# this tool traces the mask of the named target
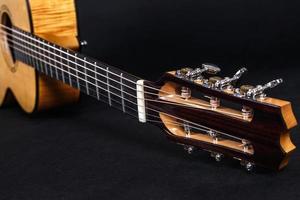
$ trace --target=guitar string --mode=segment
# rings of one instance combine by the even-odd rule
[[[62,53],[66,55],[70,56],[83,62],[85,62],[92,66],[93,66],[101,70],[106,72],[123,79],[136,85],[138,85],[137,83],[131,80],[124,77],[122,77],[118,74],[112,72],[106,69],[99,67],[99,66],[89,62],[85,61],[85,60],[66,52],[62,51],[62,48],[56,48],[54,43],[52,47],[50,44],[50,42],[47,42],[43,39],[35,35],[32,35],[35,37],[31,37],[25,34],[14,28],[11,28],[2,24],[0,24],[2,27],[20,35],[22,35],[30,39],[28,40],[33,40],[39,43],[49,47]],[[158,91],[169,94],[167,91],[160,90],[154,87],[144,85],[145,88],[154,89],[152,90]],[[71,61],[74,64],[83,68],[85,67]],[[108,66],[107,64],[98,61],[98,63],[100,63],[103,65]],[[15,36],[16,35],[6,32],[3,33],[9,34],[13,36]],[[53,54],[50,50],[50,53],[56,56],[59,56],[54,53]],[[25,40],[24,40],[21,38],[22,41],[29,42]],[[135,76],[136,78],[141,79],[141,78]],[[99,74],[100,76],[103,74]],[[130,89],[134,89],[136,88],[132,88]],[[61,57],[64,59],[66,58]],[[89,70],[91,69],[86,68]],[[71,49],[70,52],[72,52]],[[40,38],[38,39],[35,38]]]
[[[119,84],[121,84],[120,82],[105,75],[98,73],[98,72],[78,64],[78,63],[71,61],[56,54],[52,52],[28,42],[29,41],[24,40],[21,38],[19,38],[12,34],[7,34],[9,35],[13,37],[13,39],[17,39],[22,42],[26,42],[26,44],[28,44],[32,46],[34,46],[42,50],[43,51],[32,51],[29,47],[22,44],[23,43],[18,43],[11,39],[7,38],[4,38],[12,43],[13,44],[11,45],[16,44],[27,49],[30,49],[31,51],[36,53],[40,55],[45,58],[48,58],[48,60],[51,60],[58,64],[65,66],[66,66],[74,71],[78,72],[83,75],[87,75],[90,78],[97,81],[101,82],[101,80],[97,79],[94,77],[77,69],[73,68],[72,68],[64,63],[57,60],[56,57],[63,59],[66,61],[68,61],[69,64],[72,63],[84,69],[94,73],[97,75],[99,75],[104,78],[107,78]],[[51,54],[55,56],[55,57],[52,58],[48,56],[46,56],[40,52],[46,52]],[[122,85],[132,90],[136,91],[136,88],[130,87],[129,85],[123,84]],[[150,94],[156,95],[158,94],[147,92]],[[124,77],[120,77],[120,78],[125,79]],[[3,32],[6,34],[8,33],[7,32]]]
[[[123,91],[119,88],[112,85],[109,85],[109,87],[124,93],[133,98],[141,99],[149,101],[161,103],[165,104],[174,105],[180,106],[188,108],[195,108],[194,106],[181,104],[180,103],[170,102],[163,101],[136,97],[136,96],[125,91]],[[67,71],[61,68],[57,67],[46,61],[44,61],[35,56],[31,55],[31,56],[36,58],[41,62],[43,62],[49,65],[50,65],[56,69],[58,69],[62,72],[67,73],[67,74],[77,78],[87,83],[103,90],[107,92],[110,92],[106,89],[101,87],[96,84],[89,81],[88,80],[73,74],[68,71],[70,70]],[[30,51],[37,54],[42,55],[41,53],[33,50],[25,46],[21,45],[19,44],[21,43],[16,43],[13,41],[9,39],[6,39],[12,42],[13,44],[10,45],[11,47],[16,49],[17,48],[12,45],[16,44],[24,48],[24,47]],[[49,62],[51,60],[55,62],[60,64],[60,62],[56,60],[51,58],[52,57],[43,56],[44,58],[48,58]],[[96,81],[106,85],[108,87],[107,82],[102,81],[97,79],[94,79],[96,83]],[[176,95],[174,94],[169,94],[176,100],[176,99],[182,100],[182,97],[178,98],[176,98]],[[150,93],[151,95],[154,95],[160,97],[158,94]],[[67,65],[65,65],[68,69],[72,69],[73,71],[73,68],[71,68]],[[90,90],[90,89],[86,87],[87,91]],[[149,93],[145,92],[143,93],[147,94],[150,94]],[[87,75],[82,72],[81,73],[85,75]],[[19,49],[17,49],[20,51],[23,51]],[[83,86],[81,83],[80,86]],[[175,99],[174,97],[175,95]]]
[[[72,68],[69,66],[63,63],[58,61],[53,58],[46,56],[39,52],[41,52],[41,51],[37,52],[38,51],[34,51],[30,48],[14,41],[8,38],[6,38],[4,39],[9,40],[13,44],[11,45],[16,44],[31,51],[40,55],[44,58],[48,58],[49,62],[51,60],[58,64],[66,66],[69,72],[69,68],[86,76],[87,76],[93,80],[100,82],[104,84],[108,84],[106,82],[102,81],[91,76],[76,69]],[[125,84],[119,82],[113,79],[109,78],[110,79],[117,83],[133,90],[137,91],[139,90],[134,89],[131,87]],[[164,93],[169,93],[167,94],[172,95],[172,98],[176,97],[180,99],[182,99],[180,95],[176,94],[172,94],[162,90],[158,90],[161,91]],[[146,94],[151,94],[149,95],[159,96],[158,94],[145,91],[143,92]],[[93,85],[94,84],[90,82],[85,79],[83,79],[80,77],[81,80]],[[113,88],[117,90],[121,90],[120,89],[112,85],[110,85],[110,88]],[[124,91],[126,94],[135,98],[135,96],[129,93]],[[180,104],[172,103],[171,104],[179,105]],[[159,102],[163,103],[167,103],[165,102],[159,101]],[[47,73],[47,67],[46,69],[46,75]],[[185,106],[188,107],[193,107],[191,106]],[[42,51],[44,51],[46,50],[42,49]],[[105,76],[101,74],[99,74],[102,76]],[[56,67],[56,71],[57,73],[57,69]],[[154,101],[152,100],[150,99],[150,101]],[[64,71],[65,73],[65,70],[61,70]],[[8,33],[6,32],[5,32],[6,34]],[[44,71],[42,70],[41,70],[42,72]],[[62,68],[57,68],[60,69]],[[32,45],[31,43],[30,45]],[[54,53],[53,55],[55,55]],[[62,58],[61,56],[60,58]],[[68,73],[67,71],[66,73]],[[106,76],[105,78],[107,78]]]
[[[176,118],[180,120],[184,121],[188,123],[193,124],[197,126],[202,126],[202,125],[197,124],[181,118],[176,117],[172,115],[170,115],[171,117]],[[214,131],[216,132],[223,135],[237,139],[242,139],[237,137],[236,137],[229,134],[225,133],[215,130]],[[26,54],[36,58],[41,61],[40,59],[26,52],[24,53]],[[155,110],[145,107],[148,109],[152,110],[158,113],[163,111],[161,111]],[[214,130],[208,127],[203,126],[204,127],[209,130]],[[137,105],[137,104],[129,100],[127,101],[130,101],[130,103]],[[119,97],[121,96],[119,96],[114,93],[110,93]],[[100,87],[100,89],[107,91],[106,90]],[[52,66],[57,68],[57,67],[52,65],[51,63],[50,65]],[[18,50],[23,52],[23,53],[25,52],[19,49]],[[43,62],[47,63],[48,62],[42,61]],[[167,102],[163,102],[161,103],[165,103]],[[183,105],[179,104],[177,105],[181,105],[181,106]],[[67,73],[69,72],[64,71]],[[58,68],[58,69],[62,70],[59,68]],[[13,48],[15,48],[14,46]],[[30,51],[32,51],[31,49]],[[49,65],[49,63],[47,64]],[[134,98],[136,98],[135,96]],[[126,100],[128,99],[124,99]]]

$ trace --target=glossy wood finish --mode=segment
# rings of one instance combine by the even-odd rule
[[[287,165],[289,158],[295,147],[291,141],[289,133],[297,124],[295,117],[292,111],[290,102],[272,98],[268,98],[263,101],[257,101],[250,99],[241,98],[218,91],[207,88],[189,81],[178,79],[173,72],[166,74],[160,81],[156,83],[156,86],[160,85],[161,88],[179,85],[188,87],[194,90],[200,91],[204,95],[216,97],[253,108],[254,112],[254,117],[250,122],[239,119],[223,113],[212,110],[202,109],[196,106],[187,107],[184,103],[173,104],[169,104],[166,98],[163,103],[152,101],[147,102],[148,107],[161,111],[161,115],[165,113],[202,125],[251,141],[254,148],[254,155],[247,155],[229,148],[224,148],[204,142],[195,138],[191,138],[181,137],[173,132],[167,124],[163,127],[167,132],[167,137],[178,143],[194,146],[203,149],[222,153],[228,156],[252,162],[261,166],[278,170],[283,168]],[[175,88],[171,90],[179,90]]]
[[[29,32],[33,30],[35,34],[47,40],[55,43],[64,47],[76,50],[80,47],[77,38],[78,33],[77,26],[75,5],[73,0],[42,0],[44,1],[36,0],[18,0],[14,1],[6,0],[0,0],[1,11],[9,13],[13,25]],[[53,80],[41,75],[36,74],[35,70],[27,65],[17,61],[14,63],[15,73],[8,69],[9,63],[4,59],[3,52],[0,58],[0,77],[0,105],[4,104],[7,89],[11,90],[20,106],[28,113],[30,113],[75,102],[79,100],[79,91],[68,86],[58,81]]]
[[[29,113],[34,111],[36,105],[37,93],[36,74],[34,69],[22,63],[17,61],[12,64],[5,59],[4,56],[6,50],[2,48],[0,55],[0,104],[2,105],[5,99],[7,90],[11,90],[15,97],[18,102],[23,109],[25,111]],[[18,0],[14,1],[8,0],[0,0],[1,12],[1,17],[4,12],[8,14],[13,24],[27,31],[31,31],[30,20],[30,13],[28,13],[26,1],[24,0]],[[14,73],[11,68],[18,69]]]

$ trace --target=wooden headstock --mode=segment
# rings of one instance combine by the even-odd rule
[[[297,125],[290,102],[266,96],[265,90],[274,87],[283,81],[280,79],[270,82],[266,85],[253,87],[245,85],[238,88],[235,83],[247,69],[243,68],[240,70],[231,78],[228,77],[224,78],[209,76],[219,70],[216,66],[206,65],[202,67],[194,70],[190,69],[183,69],[166,73],[157,83],[147,83],[159,88],[158,96],[148,96],[147,107],[149,108],[148,112],[158,116],[161,125],[166,131],[168,138],[185,146],[189,153],[196,148],[207,150],[218,161],[224,156],[229,156],[238,160],[245,166],[247,170],[251,170],[255,164],[256,165],[277,170],[284,168],[288,163],[289,158],[295,147],[290,139],[290,130]],[[158,121],[153,118],[153,123]],[[159,111],[157,115],[154,111]]]

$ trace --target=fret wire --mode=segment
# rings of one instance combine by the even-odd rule
[[[101,100],[100,96],[99,97],[92,94],[89,95],[91,96],[98,99],[100,101],[105,102],[103,103],[108,103],[107,100],[102,99]],[[137,113],[138,111],[132,107],[128,105],[125,105],[126,107],[127,108],[135,112],[136,112],[137,116],[135,116],[137,119],[138,114]],[[118,100],[115,100],[115,99],[111,97],[111,101],[118,104],[118,105],[122,105],[121,104]],[[119,107],[115,106],[117,105],[113,105],[111,106],[121,111],[123,111],[123,108]],[[101,96],[105,97],[105,99],[107,99],[108,96],[104,94],[98,93],[98,95],[102,95]],[[136,104],[134,102],[130,102],[129,100],[130,105],[133,105],[135,108]],[[82,88],[86,87],[84,86],[86,85],[81,85]],[[129,114],[131,114],[127,111],[124,113]],[[99,90],[98,86],[97,89]],[[113,94],[116,95],[118,94]],[[84,89],[83,91],[85,91]],[[116,97],[118,97],[117,95]],[[73,80],[72,81],[73,83]]]
[[[44,43],[50,48],[55,49],[65,54],[67,53],[62,50],[58,49],[54,43],[52,47],[49,41],[48,43],[44,42]],[[122,78],[125,80],[133,84],[137,84],[135,82],[135,80],[134,81],[127,78]],[[11,29],[15,32],[16,32],[21,35],[23,33],[20,33],[18,29],[14,28],[16,29]],[[104,71],[104,72],[106,71],[104,67],[103,68],[98,66],[94,66],[97,67],[99,67],[97,68]],[[114,75],[118,76],[119,75],[113,72],[107,72],[109,73],[113,75]],[[27,37],[32,40],[37,40],[34,38],[29,38],[31,37],[26,35],[26,37]],[[102,64],[103,66],[107,66],[107,64],[103,63]],[[58,55],[54,55],[56,54],[50,51],[51,54],[55,54],[53,55],[56,56]],[[77,59],[83,61],[83,59],[79,58]],[[87,63],[89,64],[93,66],[93,63]],[[76,57],[71,54],[69,54],[73,57]],[[135,76],[131,75],[129,75],[133,77]],[[135,79],[139,79],[136,77],[135,77]],[[101,75],[102,77],[102,74],[98,74]]]
[[[78,74],[77,60],[77,52],[75,55],[75,64],[76,72],[75,72],[77,79],[77,87],[80,91],[80,86]]]
[[[58,69],[58,67],[55,67],[55,69],[56,79],[59,80]],[[56,56],[57,57],[55,52],[55,48],[54,50],[54,56],[53,54],[54,61],[55,59],[56,61]],[[56,66],[59,66],[55,64],[55,61],[54,62],[53,64]],[[53,44],[54,47],[57,48],[55,46],[57,45]],[[57,63],[58,62],[56,62],[56,63]]]
[[[85,78],[86,82],[85,80],[86,84],[86,91],[89,96],[89,89],[87,76],[86,63],[86,57],[84,57],[84,68]]]
[[[52,61],[51,60],[51,54],[50,56],[49,52],[51,52],[50,48],[48,48],[48,56],[49,62],[51,66]],[[49,66],[45,65],[45,74],[48,75],[49,74],[48,71],[48,67]],[[51,70],[52,67],[50,66],[49,65],[50,75],[53,79],[53,74]],[[50,44],[49,41],[48,44]]]
[[[23,34],[19,32],[21,31],[16,30],[18,29],[16,28],[12,28],[14,29],[9,29],[11,30],[15,32],[15,31],[19,34]],[[127,80],[130,82],[132,82],[134,85],[134,82],[132,80],[126,79]],[[99,69],[104,70],[104,69],[99,68]],[[152,89],[156,89],[156,90],[158,89],[154,88]],[[151,88],[153,87],[148,87]],[[52,46],[52,48],[53,48],[53,47]]]
[[[39,68],[39,73],[41,70],[42,69],[45,67],[46,69],[47,66],[42,62],[40,62],[41,66]],[[44,50],[41,50],[40,48],[40,52],[42,55],[41,59],[43,60],[45,58],[45,54]],[[42,49],[43,49],[43,48],[42,47]]]
[[[41,64],[40,59],[41,61],[41,55],[42,53],[40,49],[38,47],[37,53],[38,51],[37,59],[38,57],[37,64],[35,67],[36,70],[39,71],[40,71]]]
[[[39,67],[39,72],[44,73],[44,67],[47,68],[46,64],[45,66],[43,62],[43,66],[42,64],[40,68]],[[46,52],[43,52],[43,54],[46,54]],[[45,56],[44,57],[45,59]]]
[[[55,63],[56,62],[60,63],[59,62],[55,60],[50,57],[47,58],[49,58],[49,61],[50,63],[51,61],[50,66],[52,65],[53,67]],[[108,83],[111,78],[108,76],[110,72],[108,68],[107,75],[107,77]],[[126,92],[123,92],[131,96],[133,96],[133,98],[136,98],[136,96]],[[115,89],[119,90],[119,89],[115,87],[110,85],[110,84],[109,82],[109,87],[108,87],[110,90],[110,87],[115,88]],[[76,70],[77,78],[78,80],[79,75],[78,77],[78,72],[79,70],[78,69]],[[77,68],[78,64],[74,66],[76,66]],[[52,62],[52,61],[54,61],[53,65]],[[75,64],[77,63],[77,59],[76,62]],[[80,85],[77,86],[80,87]],[[117,82],[116,79],[115,81]],[[77,58],[77,56],[75,57]]]
[[[107,74],[110,73],[108,70]]]
[[[71,74],[70,69],[71,68],[69,64],[69,50],[67,50],[67,67],[68,65],[67,69],[69,74],[69,84],[72,88],[73,87]]]
[[[22,38],[25,42],[26,44],[24,45],[26,49],[25,48],[25,52],[27,55],[25,55],[25,60],[27,61],[24,61],[28,64],[30,64],[30,55],[29,57],[27,53],[27,49],[28,43],[26,43],[25,37],[23,38]]]
[[[32,58],[34,57],[29,56],[32,63],[31,62],[31,67],[32,65],[34,69],[36,66],[36,61],[35,63],[36,59]],[[33,49],[32,47],[33,51],[35,51],[34,46]],[[34,53],[33,54],[34,56]]]
[[[52,66],[50,65],[49,64],[50,77],[53,78],[54,78]],[[48,47],[47,46],[48,53],[47,51],[48,55],[47,58],[48,56],[48,61],[51,65],[51,59],[50,61],[51,58],[49,52],[50,52],[50,48]],[[47,67],[45,68],[48,68],[48,64],[44,65]]]
[[[103,103],[108,103],[107,100],[102,99],[99,96],[99,98],[96,96],[92,94],[90,94],[90,96],[96,98],[100,101],[105,102]],[[111,101],[119,105],[122,104],[117,100],[116,100],[113,98],[111,98]],[[128,105],[128,106],[125,107],[135,112],[137,112],[137,110]],[[118,107],[117,105],[113,105],[111,106],[119,110],[123,110],[120,106]],[[107,99],[108,96],[104,94],[100,94],[102,93],[98,94],[102,96],[106,99]],[[129,102],[130,104],[135,106],[136,105],[132,102]],[[81,85],[81,88],[84,88],[85,86],[86,85]],[[128,114],[130,113],[126,112],[124,113]],[[138,116],[137,114],[136,118]],[[85,91],[84,89],[83,91]],[[118,97],[117,95],[116,97]],[[72,81],[73,83],[73,80]]]
[[[98,80],[97,74],[96,72],[95,74],[95,78],[96,88],[97,99],[101,98],[99,96]],[[95,72],[97,71],[97,69],[95,66]],[[97,62],[93,63],[96,65],[97,65]]]
[[[63,70],[63,64],[62,66],[63,63],[62,58],[62,54],[60,50],[60,57],[61,67]],[[65,78],[64,72],[62,70],[62,79],[63,83],[66,83]],[[62,50],[61,46],[60,49],[61,50]]]
[[[124,91],[122,90],[124,90],[123,85],[123,73],[121,73],[120,76],[120,84],[121,82],[120,87],[121,91],[122,105],[122,109],[124,113],[126,112],[125,107],[124,95]]]
[[[113,101],[119,104],[122,104],[120,102],[112,98]],[[137,104],[133,102],[128,100],[128,99],[125,100],[131,103],[131,104],[135,105]],[[118,94],[113,93],[111,93],[117,97],[119,97]],[[100,89],[104,90],[106,89],[102,88]],[[93,97],[95,97],[94,94]],[[44,62],[46,61],[41,61]],[[17,50],[19,50],[18,48]],[[34,55],[33,57],[35,57]],[[92,96],[91,94],[90,96]],[[115,107],[114,105],[113,107]],[[128,107],[127,105],[126,107]],[[131,108],[131,107],[130,106],[130,108]],[[118,107],[118,109],[119,109],[119,108]]]
[[[107,67],[106,70],[107,84],[107,90],[108,94],[109,104],[111,107],[111,99],[110,88],[110,84],[108,70],[109,72],[109,67]]]

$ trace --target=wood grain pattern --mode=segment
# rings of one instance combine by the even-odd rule
[[[34,28],[34,33],[39,36],[47,40],[64,47],[69,49],[78,50],[79,46],[77,37],[78,35],[76,13],[74,2],[73,0],[30,0],[30,4],[32,15],[32,20]],[[42,75],[43,76],[39,76],[39,87],[38,110],[42,110],[67,104],[77,102],[79,98],[79,91],[71,87],[60,82],[46,77]]]
[[[189,138],[174,134],[170,129],[170,125],[165,123],[162,127],[167,133],[167,137],[177,143],[194,146],[203,149],[222,153],[228,156],[248,161],[253,162],[257,165],[277,170],[284,168],[288,163],[290,156],[295,149],[295,147],[291,140],[290,135],[291,129],[297,124],[290,102],[285,101],[273,98],[267,98],[263,101],[256,101],[252,99],[242,98],[219,91],[210,89],[186,80],[178,78],[173,73],[167,73],[156,83],[146,83],[150,86],[173,92],[179,90],[171,87],[182,86],[187,87],[200,93],[205,96],[213,96],[230,102],[249,107],[253,109],[254,115],[251,121],[247,121],[241,120],[231,115],[227,115],[223,112],[217,112],[213,110],[199,108],[196,104],[193,106],[186,106],[186,102],[177,101],[177,104],[161,103],[155,101],[147,101],[148,108],[154,110],[159,110],[162,123],[164,120],[161,115],[166,113],[191,122],[241,138],[245,139],[251,142],[254,150],[254,155],[246,155],[233,149],[226,147],[218,146],[207,143],[204,138],[194,137],[193,140]],[[158,95],[162,95],[165,93],[160,91]],[[168,98],[160,100],[168,102]],[[147,98],[151,98],[150,94]],[[153,100],[156,98],[152,97]],[[185,101],[192,103],[187,100]]]
[[[187,140],[192,140],[199,141],[215,146],[219,146],[223,148],[227,148],[231,150],[240,152],[241,153],[252,155],[254,154],[254,152],[253,148],[243,148],[243,144],[240,142],[235,140],[229,139],[221,139],[217,141],[219,142],[213,142],[212,138],[206,133],[198,131],[194,132],[193,131],[191,132],[189,137],[187,137],[185,132],[182,127],[177,124],[176,120],[166,114],[160,113],[160,117],[162,121],[165,125],[168,130],[168,133],[172,134],[178,137],[184,138]]]
[[[11,90],[15,98],[20,105],[24,111],[29,113],[33,112],[36,106],[37,91],[36,82],[36,74],[34,69],[18,61],[13,64],[13,66],[5,60],[4,55],[6,50],[2,48],[0,55],[0,101],[1,105],[4,103],[6,95],[7,90]],[[5,13],[8,14],[11,20],[14,25],[19,27],[24,30],[30,32],[30,18],[29,14],[27,10],[27,6],[26,1],[22,0],[17,0],[13,1],[9,0],[0,0],[1,16]],[[18,70],[15,72],[11,71],[11,67]]]
[[[13,25],[29,32],[31,31],[31,22],[34,33],[42,38],[69,49],[78,50],[79,46],[77,37],[78,33],[75,6],[73,0],[28,0],[30,8],[29,10],[28,8],[26,0],[17,0],[13,1],[9,0],[0,0],[1,12],[9,13]],[[9,63],[4,59],[4,55],[2,52],[0,59],[0,104],[1,106],[4,102],[7,90],[11,90],[18,102],[25,112],[30,113],[71,103],[78,101],[80,92],[61,82],[50,79],[43,75],[37,75],[34,69],[18,61],[8,68]],[[12,67],[15,68],[15,73],[8,69]]]

